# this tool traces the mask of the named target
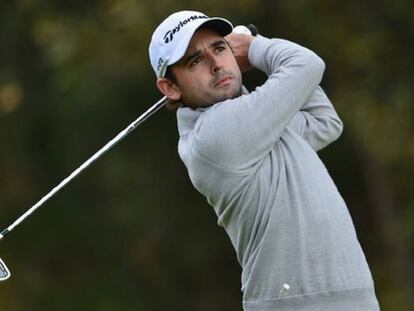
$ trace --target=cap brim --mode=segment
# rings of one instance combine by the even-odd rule
[[[217,32],[224,37],[225,36],[231,33],[233,29],[233,25],[228,21],[222,18],[210,18],[210,19],[202,23],[197,29],[203,28],[207,28],[215,30]]]
[[[183,38],[175,52],[168,62],[168,66],[172,65],[176,63],[184,56],[190,42],[194,34],[198,29],[205,28],[211,29],[219,33],[223,37],[231,33],[233,29],[233,25],[227,20],[219,17],[213,17],[215,18],[210,18],[201,22],[198,26],[193,29],[193,31],[188,32],[187,37]]]

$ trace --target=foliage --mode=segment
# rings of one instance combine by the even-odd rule
[[[340,140],[321,154],[347,202],[372,269],[383,310],[411,310],[413,285],[414,196],[411,190],[414,175],[413,102],[414,59],[411,55],[414,39],[414,5],[409,1],[346,1],[323,0],[297,1],[243,0],[235,2],[204,0],[189,1],[109,0],[82,1],[78,0],[7,0],[0,3],[0,172],[0,223],[5,226],[20,214],[160,97],[154,85],[155,78],[149,64],[147,49],[153,30],[161,20],[173,11],[186,8],[204,11],[210,15],[227,17],[235,24],[256,23],[262,35],[293,40],[314,50],[327,62],[323,85],[345,123],[345,133]],[[49,310],[228,310],[241,309],[240,270],[232,248],[222,229],[216,226],[216,216],[204,200],[192,187],[176,151],[177,133],[174,114],[163,110],[70,185],[1,244],[2,257],[9,265],[14,275],[8,282],[0,284],[0,310],[42,310],[47,303]],[[253,85],[264,79],[257,71],[247,77],[246,84]]]

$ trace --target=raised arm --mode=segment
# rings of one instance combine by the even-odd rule
[[[267,81],[250,94],[216,104],[205,112],[197,122],[195,135],[193,143],[193,151],[207,160],[230,170],[247,170],[251,168],[266,155],[279,138],[291,120],[309,98],[321,81],[325,66],[323,61],[313,52],[292,42],[279,39],[268,39],[258,35],[251,43],[248,49],[248,58],[251,65],[263,71],[269,76]]]
[[[288,125],[288,127],[294,131],[308,142],[315,151],[321,150],[339,137],[342,132],[343,125],[331,102],[321,87],[319,85],[310,98],[296,114]]]

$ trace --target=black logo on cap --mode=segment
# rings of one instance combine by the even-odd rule
[[[194,15],[184,20],[179,22],[177,26],[170,30],[165,33],[164,38],[164,42],[167,43],[171,42],[173,39],[175,34],[179,32],[186,24],[192,21],[199,19],[204,19],[208,18],[207,16],[203,15]]]

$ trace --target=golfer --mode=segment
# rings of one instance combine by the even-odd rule
[[[340,137],[342,124],[331,103],[319,85],[325,68],[324,62],[313,52],[297,44],[284,40],[232,33],[232,24],[223,18],[210,18],[201,12],[181,11],[168,16],[157,28],[153,34],[149,49],[151,64],[157,76],[156,84],[160,91],[176,103],[179,135],[178,150],[195,188],[204,195],[217,214],[218,224],[225,229],[236,251],[242,271],[243,310],[348,311],[368,311],[379,310],[371,274],[357,237],[347,207],[316,152]],[[242,86],[241,72],[256,68],[268,75],[267,81],[250,93]]]

